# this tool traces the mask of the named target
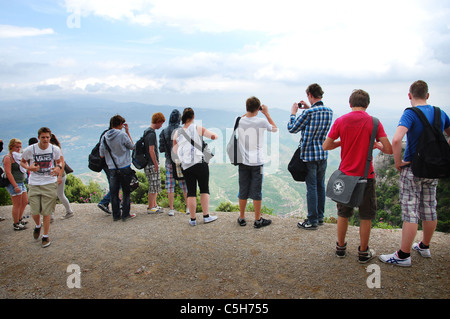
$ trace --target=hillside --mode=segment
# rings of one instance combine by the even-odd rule
[[[348,235],[348,256],[343,259],[335,258],[336,224],[326,224],[316,231],[307,231],[297,228],[297,219],[272,216],[273,225],[260,229],[252,228],[253,217],[249,213],[247,227],[241,227],[236,223],[237,213],[217,213],[219,219],[212,224],[203,224],[199,215],[199,225],[192,227],[188,225],[188,217],[180,212],[171,218],[167,214],[147,215],[144,205],[133,205],[132,210],[138,217],[127,222],[113,222],[111,217],[103,213],[93,204],[73,204],[76,216],[67,220],[60,219],[64,212],[61,205],[57,206],[55,222],[51,226],[50,233],[52,244],[44,249],[32,237],[33,222],[26,231],[18,232],[12,231],[10,206],[0,207],[0,215],[6,217],[6,221],[0,222],[0,237],[7,240],[1,240],[0,299],[79,299],[308,299],[403,299],[408,298],[447,299],[449,295],[450,238],[447,234],[436,233],[432,241],[432,258],[428,260],[413,253],[413,266],[407,269],[382,264],[376,257],[366,265],[357,263],[357,249],[359,242],[358,227],[350,227]],[[378,253],[390,253],[397,249],[401,239],[401,230],[372,229],[370,246]],[[68,288],[68,266],[74,264],[80,267],[81,288]],[[368,288],[367,279],[371,275],[368,265],[380,266],[380,288]]]

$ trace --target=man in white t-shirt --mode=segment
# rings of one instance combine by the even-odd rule
[[[42,247],[48,247],[51,243],[48,236],[50,224],[51,214],[55,210],[57,195],[57,177],[65,165],[60,148],[54,145],[50,144],[51,130],[45,126],[38,130],[38,136],[39,142],[26,147],[23,153],[21,162],[21,166],[30,172],[29,183],[29,191],[28,195],[32,217],[36,224],[33,234],[33,238],[38,239],[41,231],[41,220],[40,215],[43,215],[43,226]]]
[[[264,137],[265,131],[276,132],[277,127],[269,114],[268,107],[261,104],[259,99],[255,97],[249,97],[246,102],[246,107],[247,113],[241,118],[237,129],[238,139],[243,151],[243,163],[239,165],[239,196],[240,216],[238,220],[239,225],[246,226],[245,213],[248,198],[253,199],[253,203],[255,210],[255,218],[254,227],[258,228],[270,225],[271,221],[261,217],[262,189],[264,157],[264,147],[265,141]],[[265,115],[266,119],[257,117],[259,111]]]

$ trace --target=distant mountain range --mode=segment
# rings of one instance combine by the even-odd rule
[[[0,135],[5,144],[2,156],[6,153],[8,140],[15,137],[22,140],[24,147],[28,145],[28,139],[37,135],[37,130],[43,126],[48,126],[61,142],[64,155],[67,162],[74,170],[74,174],[86,183],[93,179],[106,187],[106,179],[104,174],[90,171],[87,166],[89,153],[98,141],[101,133],[108,128],[109,119],[116,114],[122,115],[127,120],[134,143],[138,140],[146,128],[150,125],[152,113],[163,112],[167,121],[163,127],[167,125],[171,111],[176,108],[181,112],[185,108],[165,105],[154,105],[138,103],[125,103],[89,98],[77,98],[65,100],[26,100],[0,101],[0,108],[3,120]],[[279,133],[267,135],[268,146],[267,155],[275,157],[265,165],[265,175],[263,185],[263,205],[273,209],[275,214],[284,215],[306,215],[306,184],[293,181],[287,169],[287,165],[300,139],[300,134],[293,135],[287,132],[286,126],[291,109],[284,110],[269,108],[270,114],[279,128]],[[235,118],[245,113],[245,108],[241,111],[204,109],[194,107],[196,121],[201,121],[201,125],[218,133],[220,137],[218,141],[208,142],[216,155],[210,167],[211,206],[215,207],[221,202],[228,200],[237,204],[238,181],[236,167],[226,162],[226,146],[233,127]],[[340,155],[338,150],[329,152],[327,175],[329,176],[339,165]],[[393,127],[390,137],[399,119],[381,119],[386,128]],[[327,199],[327,215],[335,215],[335,204]],[[165,155],[160,155],[161,162]],[[342,114],[334,114],[336,118]],[[393,122],[389,125],[385,124],[389,121]]]

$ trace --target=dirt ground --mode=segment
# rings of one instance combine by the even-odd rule
[[[367,264],[358,264],[357,259],[359,236],[358,227],[349,227],[347,257],[343,259],[335,258],[336,224],[326,224],[314,232],[297,228],[297,219],[269,216],[273,221],[273,225],[259,229],[253,228],[253,214],[247,213],[247,226],[242,227],[237,224],[238,213],[212,213],[219,217],[217,221],[205,225],[198,213],[198,225],[194,227],[188,225],[189,216],[178,212],[172,217],[165,213],[154,215],[147,214],[145,205],[132,205],[132,210],[138,217],[126,222],[113,222],[112,217],[99,210],[95,204],[72,204],[76,216],[66,220],[60,220],[64,213],[62,206],[58,204],[50,231],[51,246],[42,249],[40,240],[35,241],[32,235],[34,224],[30,217],[27,231],[13,231],[10,206],[0,207],[0,215],[7,219],[0,223],[0,299],[272,299],[449,299],[449,286],[450,239],[448,234],[436,233],[431,244],[432,258],[423,258],[413,251],[411,267],[405,268],[382,264],[376,257]],[[391,253],[400,247],[401,230],[372,229],[370,245],[378,254]],[[420,230],[416,239],[421,240]],[[79,277],[75,270],[80,269]]]

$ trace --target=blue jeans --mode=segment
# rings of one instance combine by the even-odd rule
[[[130,214],[130,194],[131,192],[130,187],[130,183],[132,178],[132,174],[131,167],[126,167],[121,169],[114,169],[110,170],[110,187],[113,219],[115,220],[127,218]],[[119,194],[120,188],[122,188],[122,210],[120,206],[120,201]]]
[[[325,175],[327,164],[327,160],[322,160],[320,161],[316,161],[306,162],[307,174],[305,179],[307,191],[307,203],[308,213],[307,218],[309,224],[317,225],[319,220],[323,220],[324,216],[326,190],[325,185]]]
[[[111,195],[109,190],[108,192],[99,203],[107,207],[111,201]],[[110,172],[109,168],[105,168],[107,167],[103,168],[103,169],[107,177],[108,185],[108,189],[110,189]]]

